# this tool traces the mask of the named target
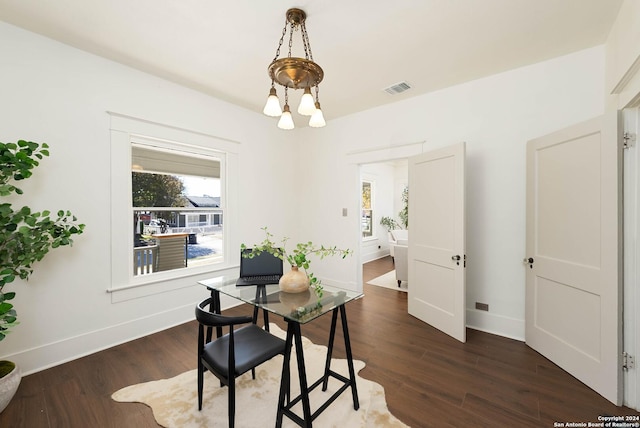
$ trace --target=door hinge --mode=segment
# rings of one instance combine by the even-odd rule
[[[631,355],[626,352],[623,352],[622,357],[622,367],[625,371],[636,368],[635,367],[635,358]]]
[[[628,132],[624,132],[623,137],[623,148],[626,149],[633,147],[636,140],[636,135],[632,133]]]

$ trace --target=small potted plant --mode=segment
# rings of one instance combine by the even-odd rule
[[[316,256],[321,259],[328,256],[340,256],[344,258],[353,252],[348,249],[340,249],[335,246],[331,247],[319,246],[310,241],[302,243],[298,243],[294,249],[290,252],[287,251],[286,246],[289,238],[283,238],[279,243],[275,242],[273,234],[268,231],[267,227],[263,227],[266,237],[261,243],[253,246],[250,252],[243,252],[243,256],[250,258],[263,252],[267,252],[287,262],[291,265],[291,271],[284,274],[279,283],[281,290],[290,293],[300,293],[305,291],[312,287],[318,296],[322,298],[322,289],[321,282],[313,273],[309,271],[310,263],[310,256]],[[241,249],[247,249],[246,245],[242,244]]]
[[[15,298],[16,292],[5,292],[4,287],[18,278],[26,280],[32,275],[34,262],[41,261],[50,249],[73,244],[72,235],[82,234],[84,228],[84,224],[76,224],[76,218],[68,211],[59,210],[55,215],[48,211],[34,212],[27,205],[15,210],[10,203],[1,202],[0,207],[0,342],[4,339],[11,329],[17,325],[17,313],[10,301]],[[0,197],[6,197],[13,194],[20,195],[24,192],[11,183],[29,178],[43,156],[49,156],[48,145],[21,140],[16,143],[0,143]],[[0,361],[0,412],[6,407],[16,390],[20,381],[19,368],[11,361]]]

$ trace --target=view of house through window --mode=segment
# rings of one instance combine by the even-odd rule
[[[369,238],[373,236],[373,221],[372,198],[372,191],[373,183],[368,181],[362,181],[362,194],[361,198],[362,202],[361,213],[361,222],[362,238]]]
[[[142,145],[132,145],[132,205],[134,250],[133,259],[133,275],[151,274],[155,272],[199,266],[223,261],[223,212],[221,200],[221,159],[203,155]]]

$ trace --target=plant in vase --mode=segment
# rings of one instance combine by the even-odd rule
[[[53,215],[48,211],[34,212],[27,205],[15,210],[10,203],[1,202],[0,207],[0,342],[17,324],[17,313],[10,301],[14,299],[16,292],[4,292],[4,287],[18,278],[27,280],[33,272],[33,263],[42,260],[51,249],[73,244],[72,235],[82,234],[84,228],[84,224],[76,224],[76,218],[68,211],[59,211]],[[32,171],[44,156],[49,156],[48,145],[21,140],[16,143],[0,143],[0,197],[23,194],[22,190],[10,183],[28,178],[32,175]],[[0,360],[0,413],[15,393],[15,389],[6,400],[3,396],[9,378],[14,379],[17,371],[19,384],[19,371],[13,362]]]
[[[309,269],[311,261],[309,256],[316,256],[322,259],[328,256],[339,256],[344,258],[353,252],[348,249],[340,249],[335,246],[329,247],[322,245],[319,246],[310,241],[302,243],[298,243],[294,249],[290,252],[287,251],[286,246],[289,238],[283,238],[279,243],[274,240],[274,236],[269,232],[267,227],[262,227],[267,237],[259,244],[255,244],[248,253],[243,251],[243,257],[253,257],[263,252],[267,252],[287,262],[291,265],[291,271],[287,272],[281,279],[279,284],[282,291],[293,293],[300,293],[305,291],[312,287],[319,299],[322,297],[322,287],[321,282]],[[247,246],[242,244],[241,249],[246,250]]]

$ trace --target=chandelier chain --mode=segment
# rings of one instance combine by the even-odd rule
[[[280,54],[280,50],[283,43],[284,39],[286,35],[287,26],[287,22],[285,19],[285,25],[283,29],[282,33],[276,52],[274,59],[273,58],[272,63],[276,61],[278,58]],[[288,49],[291,50],[291,47]]]
[[[309,60],[313,61],[313,57],[312,55],[311,48],[308,36],[304,22],[300,25],[301,29],[302,39],[304,47],[305,54],[305,58]]]
[[[292,55],[293,35],[294,30],[296,27],[292,22],[290,25],[290,33],[288,49],[288,56],[290,59]]]

